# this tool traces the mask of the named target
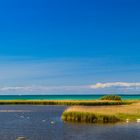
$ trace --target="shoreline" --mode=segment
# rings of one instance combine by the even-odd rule
[[[67,106],[67,108],[62,114],[61,119],[65,122],[91,123],[107,123],[126,122],[131,122],[135,121],[136,122],[140,122],[140,100],[123,100],[119,101],[107,100],[87,100],[89,101],[83,100],[0,100],[0,105],[52,105],[56,106],[59,105],[63,105]]]

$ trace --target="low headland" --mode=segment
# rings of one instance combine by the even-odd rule
[[[63,112],[62,116],[62,120],[65,121],[71,122],[96,123],[108,123],[125,122],[140,122],[140,100],[132,102],[124,102],[127,104],[114,105],[116,104],[108,106],[104,105],[100,106],[89,106],[91,107],[83,106],[76,106],[70,107]],[[101,98],[102,101],[106,101],[107,98],[109,103],[112,99],[113,100],[117,102],[123,102],[120,97],[108,96],[106,96]]]

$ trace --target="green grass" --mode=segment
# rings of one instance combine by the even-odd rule
[[[102,97],[101,96],[101,100],[112,100],[121,101],[122,100],[120,96],[114,95],[106,95]]]
[[[119,121],[121,120],[117,117],[113,115],[105,115],[90,113],[86,112],[88,113],[76,112],[64,112],[62,115],[62,119],[63,121],[74,122],[79,122],[94,123],[114,123]]]
[[[120,114],[113,115],[105,114],[98,114],[94,113],[82,112],[84,113],[80,112],[65,112],[61,115],[63,116],[61,117],[63,121],[71,122],[88,123],[109,123],[124,122],[127,120],[132,121],[130,122],[135,121],[138,119],[140,119],[140,114],[132,114],[134,115],[130,114],[132,115],[128,114],[122,114],[124,113]]]

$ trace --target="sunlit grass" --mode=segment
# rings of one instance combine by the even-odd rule
[[[64,113],[62,115],[62,120],[66,121],[83,122],[89,122],[96,123],[100,122],[105,123],[110,122],[127,121],[138,121],[136,120],[140,119],[140,102],[138,102],[130,105],[126,105],[104,106],[97,106],[91,107],[81,106],[77,106],[71,107],[64,111]]]

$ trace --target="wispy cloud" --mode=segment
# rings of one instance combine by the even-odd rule
[[[10,86],[0,87],[0,92],[44,92],[48,93],[49,92],[58,92],[71,91],[75,91],[84,90],[89,88],[89,86],[86,86],[83,85],[79,86]]]
[[[139,82],[135,83],[123,82],[111,82],[109,83],[97,83],[93,85],[89,86],[93,89],[97,89],[106,88],[117,87],[119,87],[128,88],[126,89],[131,88],[140,88],[140,83]]]
[[[107,90],[104,90],[107,89],[112,91],[111,89],[115,88],[115,92],[117,90],[119,92],[129,92],[129,91],[133,92],[140,91],[140,84],[139,82],[135,83],[119,82],[113,82],[111,83],[98,83],[91,85],[66,85],[68,86],[63,85],[53,86],[46,85],[40,86],[42,85],[25,86],[8,86],[0,87],[0,93],[16,93],[20,94],[25,93],[34,93],[32,94],[41,93],[45,93],[43,94],[52,93],[84,93],[93,93],[98,90],[104,89],[102,92]]]

